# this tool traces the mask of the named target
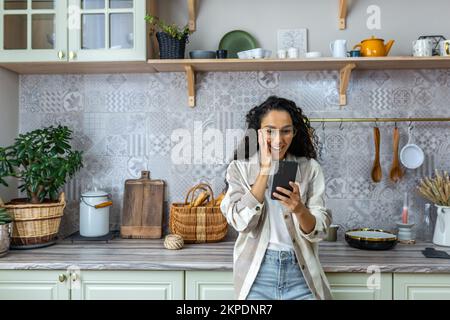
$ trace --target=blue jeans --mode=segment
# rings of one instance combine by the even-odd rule
[[[299,267],[294,251],[279,251],[267,249],[262,263],[256,278],[247,297],[247,300],[316,300],[308,286]]]

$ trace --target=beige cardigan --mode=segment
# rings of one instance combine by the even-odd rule
[[[247,160],[233,160],[228,166],[226,176],[229,187],[221,204],[221,210],[230,225],[238,231],[239,235],[235,243],[233,259],[234,265],[233,275],[236,298],[242,300],[246,298],[257,275],[269,242],[270,234],[269,219],[266,214],[265,205],[257,200],[250,191],[259,173],[260,168],[258,152]],[[287,153],[286,160],[297,161],[299,165],[296,180],[300,185],[302,199],[316,219],[315,229],[310,234],[305,234],[301,229],[296,217],[283,207],[283,214],[289,234],[293,242],[294,250],[307,284],[314,295],[318,300],[332,299],[330,288],[325,274],[321,266],[318,255],[318,242],[326,236],[326,230],[331,223],[331,211],[325,208],[324,201],[325,184],[322,169],[316,160],[303,157],[296,157]]]

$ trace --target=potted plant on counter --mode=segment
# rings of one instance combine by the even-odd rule
[[[156,36],[159,45],[160,59],[183,59],[185,55],[185,47],[189,36],[192,32],[187,25],[183,27],[180,27],[175,24],[167,24],[162,20],[155,16],[147,14],[144,19],[151,25],[151,36],[157,28],[162,31],[156,32]]]
[[[27,198],[15,199],[5,205],[0,198],[0,206],[8,211],[14,221],[11,241],[11,245],[24,248],[48,245],[55,242],[66,203],[63,192],[58,193],[64,185],[82,166],[82,152],[73,150],[69,143],[71,138],[72,131],[66,126],[51,126],[19,135],[14,144],[8,147],[0,148],[0,184],[8,186],[4,178],[11,177],[19,179],[19,190],[27,195]]]

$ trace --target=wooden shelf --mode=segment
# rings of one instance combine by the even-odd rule
[[[144,73],[167,72],[182,72],[186,74],[188,93],[188,106],[195,107],[195,73],[200,72],[232,72],[255,71],[290,71],[313,70],[334,70],[339,71],[339,98],[341,106],[346,104],[346,91],[353,70],[378,70],[401,69],[450,69],[450,57],[402,57],[355,58],[328,58],[306,59],[268,59],[252,60],[230,59],[200,59],[156,60],[140,61],[90,62],[76,62],[0,63],[0,67],[10,70],[19,74],[97,74],[120,73]]]
[[[363,70],[404,69],[450,69],[450,57],[411,57],[407,56],[403,57],[396,57],[358,58],[328,58],[294,59],[262,59],[256,60],[228,59],[192,59],[170,60],[149,60],[148,63],[158,72],[185,72],[184,66],[191,65],[198,72],[228,72],[251,71],[290,71],[313,70],[340,70],[348,64],[355,64],[356,69]]]

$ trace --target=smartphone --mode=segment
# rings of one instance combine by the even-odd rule
[[[276,200],[280,200],[274,197],[273,193],[276,192],[283,195],[282,192],[276,190],[277,187],[282,187],[291,191],[293,191],[293,187],[290,186],[289,183],[291,181],[295,182],[298,167],[298,163],[294,161],[279,161],[279,165],[278,170],[275,174],[273,180],[271,194],[271,199]]]

